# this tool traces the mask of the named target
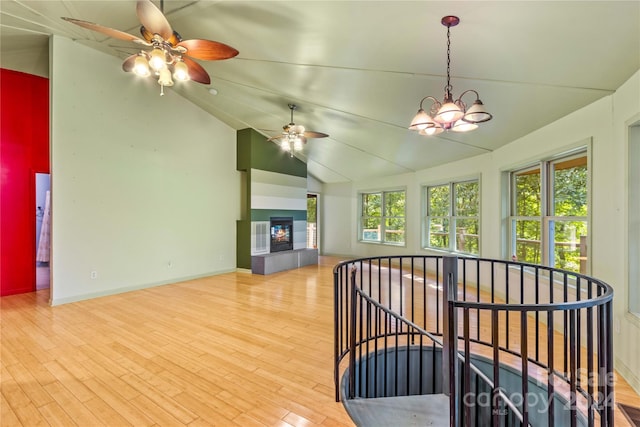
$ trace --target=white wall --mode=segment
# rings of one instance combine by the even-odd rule
[[[240,216],[240,175],[235,169],[235,131],[169,89],[160,98],[158,85],[151,78],[143,80],[122,71],[119,60],[64,38],[53,37],[51,43],[51,113],[52,227],[52,305],[218,273],[235,270],[235,222]]]
[[[344,254],[354,257],[427,253],[420,248],[421,223],[420,186],[479,175],[481,182],[481,256],[489,258],[507,258],[502,237],[502,203],[501,176],[504,171],[586,144],[590,147],[591,169],[591,204],[590,221],[591,243],[591,275],[607,282],[615,288],[614,329],[619,329],[614,338],[616,368],[640,392],[640,320],[627,312],[627,293],[628,279],[626,202],[627,192],[627,124],[635,117],[640,118],[640,70],[612,95],[601,99],[553,123],[490,153],[414,173],[347,184],[324,185],[323,224],[325,253]],[[402,187],[407,188],[407,247],[395,247],[358,243],[358,192],[374,189]]]

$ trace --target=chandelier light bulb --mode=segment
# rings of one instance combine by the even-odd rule
[[[477,99],[472,105],[466,112],[463,118],[464,121],[472,123],[480,123],[488,121],[492,118],[491,114],[487,112],[481,100]]]
[[[409,129],[414,130],[422,131],[428,128],[434,127],[433,119],[421,108],[420,108],[417,113],[414,117],[409,128]]]
[[[451,128],[452,131],[457,132],[466,132],[474,130],[478,128],[478,125],[474,123],[470,123],[463,120],[459,120],[453,124]]]
[[[436,124],[436,125],[427,128],[423,130],[420,130],[419,133],[420,135],[429,136],[434,136],[444,132],[444,130],[441,126]]]
[[[288,152],[291,151],[291,146],[290,142],[288,138],[286,138],[282,141],[281,146],[283,150]]]
[[[146,77],[150,75],[149,65],[148,61],[144,55],[140,55],[135,58],[133,71],[137,75],[142,77]]]
[[[303,143],[301,139],[302,138],[297,137],[294,141],[294,147],[293,147],[295,151],[301,151],[303,148]]]
[[[166,66],[166,57],[165,52],[161,49],[156,47],[151,51],[150,55],[149,64],[151,68],[158,72],[164,67]]]
[[[460,119],[464,116],[464,112],[460,108],[459,106],[454,103],[449,99],[438,111],[434,118],[435,121],[442,124],[447,124],[452,123]]]
[[[173,86],[173,81],[171,77],[171,73],[169,69],[165,67],[159,70],[159,76],[158,83],[162,86]]]
[[[180,60],[175,63],[174,68],[174,72],[173,76],[176,80],[181,81],[185,81],[189,80],[189,76],[187,64]]]

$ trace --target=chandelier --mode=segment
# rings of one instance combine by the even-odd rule
[[[492,117],[486,110],[476,90],[466,90],[454,101],[450,79],[450,28],[459,24],[460,20],[457,16],[444,16],[440,22],[447,27],[447,82],[442,103],[432,96],[426,96],[420,102],[419,110],[411,122],[409,129],[416,131],[422,135],[436,135],[445,131],[466,132],[476,129],[479,123],[490,121]],[[461,98],[468,93],[475,93],[476,99],[468,109]],[[432,104],[428,113],[423,109],[424,100],[431,100]]]

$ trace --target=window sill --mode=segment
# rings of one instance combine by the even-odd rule
[[[458,252],[445,249],[432,248],[428,247],[423,247],[421,248],[423,251],[432,252],[438,254],[456,256],[475,258],[479,258],[480,256],[481,255],[475,254],[460,252]]]
[[[359,240],[358,243],[367,244],[379,245],[388,246],[401,247],[405,247],[406,249],[406,243],[383,242],[379,241],[375,241]]]

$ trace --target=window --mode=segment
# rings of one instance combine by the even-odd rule
[[[401,245],[405,243],[405,190],[392,191],[361,193],[361,210],[360,233],[360,241],[367,242],[374,242]]]
[[[425,218],[423,244],[423,248],[439,249],[472,254],[479,254],[480,239],[479,228],[480,223],[479,212],[479,180],[470,180],[469,181],[453,182],[441,185],[424,187]]]
[[[588,201],[588,172],[586,151],[577,154],[538,163],[529,167],[511,172],[510,177],[511,196],[510,205],[510,247],[511,255],[516,257],[518,261],[545,265],[582,273],[587,273]]]

